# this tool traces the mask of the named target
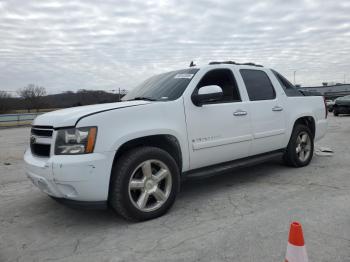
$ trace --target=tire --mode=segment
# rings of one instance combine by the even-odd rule
[[[334,116],[338,116],[339,114],[337,109],[335,107],[333,110],[333,114]]]
[[[305,166],[309,164],[313,156],[314,146],[314,142],[312,134],[310,130],[307,126],[299,124],[294,127],[292,134],[285,153],[283,157],[284,161],[287,165],[297,167],[301,167]]]
[[[139,147],[127,152],[118,159],[113,167],[111,178],[109,196],[109,204],[118,214],[131,221],[142,221],[152,219],[163,215],[172,207],[180,188],[180,173],[179,168],[175,160],[165,151],[159,148],[153,147]]]

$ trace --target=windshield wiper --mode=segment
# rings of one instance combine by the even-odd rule
[[[141,100],[152,101],[156,101],[158,100],[150,97],[136,97],[127,101],[137,100]]]

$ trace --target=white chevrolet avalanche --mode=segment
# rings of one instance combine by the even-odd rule
[[[276,71],[253,64],[239,64],[232,62],[215,62],[200,68],[196,67],[165,73],[151,77],[126,95],[123,102],[76,107],[56,111],[44,114],[36,118],[31,129],[30,146],[25,153],[26,173],[29,178],[39,189],[58,201],[68,204],[91,207],[110,206],[122,216],[131,220],[146,220],[161,216],[172,206],[179,191],[181,179],[219,174],[240,166],[266,161],[273,157],[282,157],[286,164],[296,167],[307,166],[313,157],[314,142],[324,136],[327,128],[327,110],[322,96],[312,96],[295,89],[292,84]]]

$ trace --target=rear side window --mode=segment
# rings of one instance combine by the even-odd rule
[[[260,70],[246,69],[241,69],[240,72],[246,87],[249,97],[250,101],[267,100],[271,100],[275,98],[275,91],[269,78],[266,73]]]
[[[277,79],[285,92],[287,96],[303,96],[303,94],[293,85],[284,77],[276,71],[275,70],[271,70],[274,74]]]

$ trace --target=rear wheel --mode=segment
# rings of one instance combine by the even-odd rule
[[[286,164],[292,166],[297,167],[301,167],[305,166],[309,164],[312,158],[314,149],[314,144],[313,137],[310,130],[307,126],[303,125],[298,125],[294,127],[287,149],[284,155],[284,160]]]
[[[118,159],[113,169],[110,188],[109,203],[120,215],[129,220],[134,220],[138,221],[152,219],[160,216],[167,212],[174,202],[180,186],[180,176],[179,169],[174,159],[164,150],[154,147],[141,147],[130,151]]]

